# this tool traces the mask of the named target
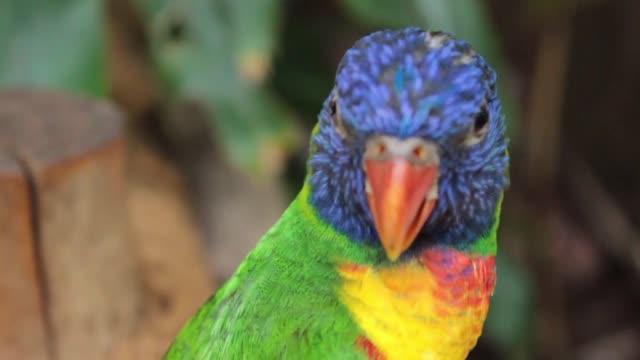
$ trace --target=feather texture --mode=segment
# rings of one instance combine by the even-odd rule
[[[496,74],[468,44],[447,34],[413,28],[377,32],[358,41],[340,62],[335,87],[327,99],[312,134],[308,173],[302,190],[278,222],[265,235],[227,283],[188,322],[166,354],[167,360],[252,359],[464,359],[480,337],[495,282],[496,237],[503,191],[508,184],[505,126],[495,84]],[[365,192],[368,179],[362,164],[367,137],[382,135],[403,141],[410,137],[431,142],[439,158],[435,207],[411,244],[396,261],[390,261],[381,244]],[[481,136],[472,133],[479,115],[486,126]],[[478,136],[467,142],[469,134]]]

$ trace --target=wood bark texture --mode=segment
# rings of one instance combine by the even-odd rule
[[[122,133],[122,114],[106,103],[54,92],[13,90],[0,93],[0,153],[6,160],[0,164],[0,194],[7,199],[0,208],[1,239],[0,244],[3,270],[0,276],[2,303],[7,303],[0,318],[0,358],[96,359],[109,352],[114,345],[133,331],[142,305],[141,288],[137,270],[135,248],[127,236],[125,157],[125,146]],[[19,356],[2,356],[3,352]],[[13,333],[12,328],[21,330]]]

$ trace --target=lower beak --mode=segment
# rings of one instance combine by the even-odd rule
[[[402,157],[392,157],[384,160],[365,160],[365,168],[367,176],[367,194],[368,200],[379,236],[388,258],[394,262],[405,250],[410,247],[432,211],[437,201],[437,187],[438,165],[417,165]]]

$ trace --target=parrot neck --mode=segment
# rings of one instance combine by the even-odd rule
[[[501,194],[496,206],[493,223],[488,232],[470,245],[466,244],[455,248],[458,250],[473,254],[488,256],[491,255],[496,255],[497,251],[497,231],[500,223],[501,207],[503,199],[503,194]]]
[[[450,245],[434,244],[401,261],[391,263],[380,246],[373,246],[352,240],[323,219],[309,200],[310,185],[306,183],[292,206],[291,221],[299,221],[306,233],[314,233],[313,238],[304,238],[304,244],[297,244],[308,253],[303,258],[313,258],[313,263],[306,262],[307,269],[318,265],[336,276],[327,284],[347,309],[350,317],[358,327],[359,331],[353,341],[354,346],[372,358],[401,359],[426,357],[434,359],[464,359],[479,337],[489,306],[489,301],[495,282],[495,269],[496,233],[500,209],[498,204],[495,214],[496,221],[486,235],[465,249],[458,249]],[[310,283],[320,285],[317,279]],[[320,294],[320,288],[313,291]]]

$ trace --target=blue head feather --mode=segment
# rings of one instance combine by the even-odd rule
[[[415,242],[413,248],[433,244],[442,244],[464,249],[487,233],[494,221],[494,213],[502,191],[508,184],[507,172],[508,162],[505,122],[496,88],[496,74],[479,54],[466,42],[441,32],[427,32],[417,27],[408,29],[379,31],[363,38],[347,51],[338,68],[335,87],[325,102],[319,117],[319,127],[312,137],[309,163],[311,191],[310,201],[325,220],[355,241],[376,245],[379,241],[364,190],[365,178],[362,161],[366,138],[375,134],[393,135],[400,138],[421,137],[436,142],[440,150],[439,197],[436,206]],[[474,120],[484,106],[489,116],[489,132],[483,140],[473,145],[464,144],[463,140],[473,126]],[[335,116],[340,116],[342,131],[337,128]],[[331,107],[334,101],[339,114],[333,114]]]

